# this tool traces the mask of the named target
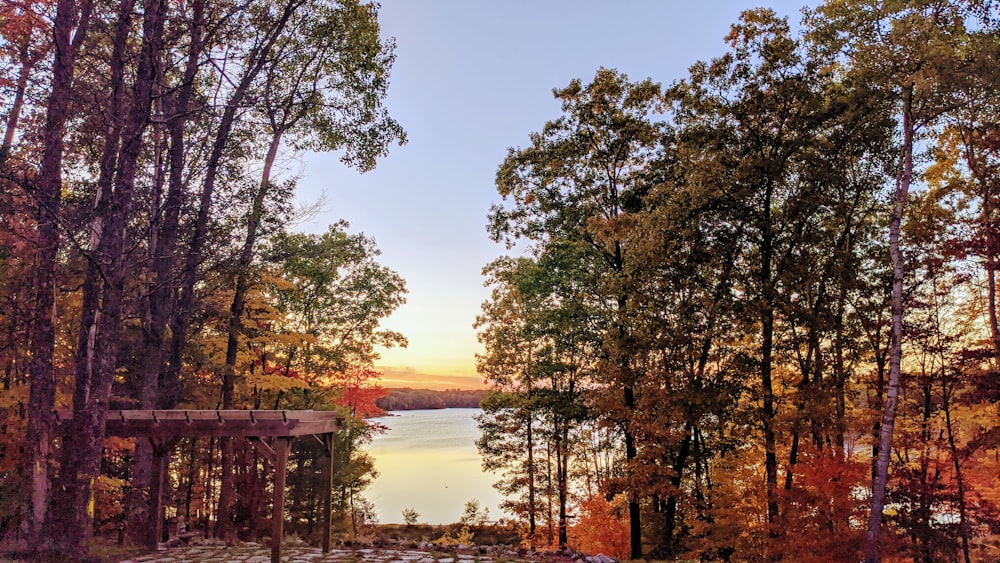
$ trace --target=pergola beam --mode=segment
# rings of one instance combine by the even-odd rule
[[[334,412],[325,411],[211,410],[115,410],[107,412],[106,435],[113,436],[178,437],[255,437],[300,436],[312,434],[324,434],[338,431],[343,417]]]

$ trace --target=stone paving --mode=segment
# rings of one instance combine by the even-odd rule
[[[513,552],[507,555],[490,552],[483,554],[475,550],[433,550],[365,548],[353,549],[337,548],[324,555],[320,549],[301,545],[284,545],[282,549],[281,561],[291,563],[351,562],[360,563],[490,563],[532,560]],[[121,563],[268,563],[270,559],[270,549],[257,543],[245,543],[228,547],[221,543],[208,540],[185,546],[162,549],[156,553],[142,556],[127,560]]]

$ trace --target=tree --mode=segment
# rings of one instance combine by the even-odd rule
[[[593,268],[591,282],[595,283],[586,299],[601,314],[598,323],[605,342],[600,354],[605,366],[603,373],[608,392],[622,388],[620,401],[626,412],[635,408],[636,367],[632,362],[633,355],[628,314],[633,289],[627,274],[631,258],[629,244],[621,235],[629,219],[652,184],[648,164],[658,158],[665,130],[664,124],[650,120],[661,102],[661,88],[650,80],[634,83],[615,71],[600,68],[591,84],[585,86],[578,79],[553,94],[562,102],[563,116],[546,124],[540,133],[531,134],[529,148],[510,149],[497,174],[497,190],[510,204],[496,205],[491,209],[489,231],[494,241],[526,239],[541,249],[563,245]],[[642,554],[639,494],[632,492],[629,502],[632,558],[637,558]],[[630,462],[638,455],[633,432],[625,415],[611,421],[624,435],[626,455]]]
[[[402,515],[405,523],[407,527],[415,526],[419,521],[420,515],[415,509],[411,508],[406,508],[402,510]]]
[[[51,30],[44,15],[46,11],[51,9],[52,1],[28,1],[30,2],[7,3],[0,7],[0,14],[4,23],[0,35],[3,39],[0,49],[0,73],[4,77],[17,75],[15,81],[0,77],[0,92],[4,92],[0,99],[10,102],[4,121],[4,131],[0,145],[0,167],[5,167],[6,162],[12,151],[29,92],[29,84],[36,67],[49,53],[52,43],[44,39]],[[7,93],[12,89],[13,95]]]
[[[53,361],[55,333],[55,272],[59,241],[58,220],[61,200],[64,139],[71,100],[75,67],[81,44],[86,39],[93,5],[91,1],[60,0],[57,5],[52,38],[55,55],[52,65],[51,82],[42,137],[41,164],[30,188],[35,192],[38,251],[35,268],[35,317],[31,339],[30,393],[29,397],[27,439],[30,452],[33,545],[44,548],[43,525],[50,498],[50,442],[53,435],[52,412],[55,406],[55,382]]]
[[[225,367],[223,374],[223,408],[231,407],[237,354],[247,291],[250,283],[252,261],[266,202],[271,192],[273,167],[282,139],[290,134],[302,140],[301,145],[321,152],[346,148],[344,160],[364,172],[374,167],[376,157],[385,155],[388,144],[394,140],[405,141],[405,134],[399,124],[387,116],[381,104],[386,93],[388,71],[393,59],[392,44],[383,44],[378,34],[377,12],[374,6],[362,6],[355,0],[338,4],[317,3],[312,10],[301,10],[292,16],[288,30],[272,47],[275,62],[263,68],[259,96],[262,100],[258,109],[270,138],[264,158],[261,179],[246,220],[246,234],[235,265],[235,290],[231,306]],[[223,489],[231,485],[224,472]]]
[[[737,330],[752,341],[741,346],[747,368],[752,365],[757,377],[752,387],[763,445],[768,545],[789,525],[782,520],[779,481],[779,455],[785,439],[790,440],[784,490],[791,490],[802,437],[808,430],[816,447],[822,447],[827,429],[823,428],[826,367],[824,342],[834,329],[836,315],[843,316],[843,296],[838,314],[836,295],[849,289],[850,268],[857,266],[855,241],[863,228],[878,186],[877,168],[858,164],[865,159],[877,161],[888,137],[887,121],[870,118],[870,93],[854,84],[838,81],[827,61],[808,52],[807,45],[791,36],[787,22],[768,10],[745,11],[728,36],[732,52],[714,61],[693,66],[691,76],[670,92],[676,97],[678,149],[681,155],[696,155],[697,167],[680,164],[679,187],[705,199],[704,210],[692,218],[719,229],[718,241],[732,243],[727,265],[711,278],[718,286],[713,299],[731,299]],[[779,404],[794,403],[797,413],[782,415]],[[715,191],[703,195],[687,186],[713,186]],[[788,377],[793,365],[798,378]],[[777,547],[766,545],[769,554]]]
[[[849,1],[830,1],[818,9],[814,27],[819,42],[843,52],[855,73],[896,100],[902,138],[895,181],[895,195],[889,230],[889,252],[893,267],[892,312],[892,339],[886,395],[880,431],[878,456],[875,467],[864,559],[873,563],[879,559],[879,541],[888,474],[890,453],[900,386],[903,337],[903,290],[905,267],[900,245],[900,235],[910,188],[914,178],[914,156],[916,136],[920,129],[934,125],[941,116],[963,105],[963,84],[968,70],[978,66],[977,58],[989,58],[991,49],[977,49],[981,44],[968,41],[967,22],[974,23],[982,8],[978,2],[907,2],[900,5]]]
[[[128,262],[124,257],[127,219],[131,216],[138,163],[146,128],[150,122],[154,87],[160,76],[159,62],[163,44],[166,4],[155,0],[147,0],[143,5],[143,26],[139,60],[126,113],[112,118],[114,124],[105,142],[91,228],[90,249],[93,253],[86,272],[83,288],[83,304],[77,349],[72,424],[70,430],[63,434],[59,494],[53,497],[54,506],[71,507],[68,511],[49,509],[45,525],[52,534],[48,549],[74,557],[83,557],[84,551],[83,539],[89,528],[86,507],[90,497],[90,480],[98,476],[103,445],[105,416],[118,363],[118,345]],[[133,7],[131,2],[123,1],[118,16],[120,21],[111,65],[113,73],[123,73],[127,25]],[[112,77],[113,87],[121,88],[121,80]]]
[[[278,311],[284,315],[286,320],[272,329],[277,333],[302,336],[290,340],[272,354],[272,362],[321,380],[329,374],[344,371],[352,367],[368,367],[377,359],[376,346],[406,346],[406,339],[399,333],[379,328],[379,321],[405,302],[406,286],[399,274],[376,261],[380,253],[372,239],[362,234],[349,234],[347,222],[339,222],[320,235],[288,233],[275,240],[273,250],[275,257],[280,259],[283,283],[272,286],[271,291]]]

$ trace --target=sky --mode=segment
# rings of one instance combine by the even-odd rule
[[[304,204],[323,199],[322,209],[297,227],[304,232],[320,233],[340,218],[350,222],[350,232],[361,232],[374,239],[381,252],[380,263],[398,272],[407,281],[407,302],[383,322],[381,327],[404,333],[409,347],[381,351],[376,365],[385,387],[446,388],[483,388],[475,367],[475,354],[481,350],[473,324],[490,292],[483,284],[482,267],[508,251],[489,239],[485,226],[490,205],[501,201],[494,184],[495,174],[509,147],[526,147],[529,135],[560,116],[560,106],[551,93],[578,78],[589,84],[600,67],[616,69],[635,82],[649,78],[666,86],[685,77],[691,64],[725,54],[725,35],[742,10],[763,5],[788,18],[794,29],[806,0],[737,1],[733,0],[382,0],[379,17],[383,38],[395,38],[396,56],[385,106],[407,131],[408,144],[394,147],[375,169],[363,175],[342,165],[337,154],[307,154],[299,162],[298,201]]]

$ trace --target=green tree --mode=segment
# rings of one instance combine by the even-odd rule
[[[406,283],[395,271],[378,263],[379,252],[373,239],[361,234],[349,234],[347,222],[339,222],[320,235],[287,233],[274,241],[273,254],[281,262],[280,277],[283,281],[271,288],[276,308],[285,318],[271,329],[276,333],[293,336],[272,353],[272,362],[321,381],[328,372],[345,371],[349,366],[367,367],[377,359],[376,347],[406,346],[406,339],[400,333],[379,328],[380,321],[405,302]]]
[[[413,526],[419,523],[420,514],[416,510],[412,508],[406,508],[402,510],[402,514],[405,524],[409,527]]]
[[[386,94],[389,70],[394,57],[391,44],[383,44],[379,36],[376,7],[348,0],[332,4],[318,2],[308,10],[301,10],[292,15],[288,30],[272,47],[274,61],[262,70],[259,87],[251,94],[260,100],[255,108],[263,119],[263,128],[269,137],[260,182],[252,197],[252,204],[245,220],[246,233],[235,264],[235,287],[231,305],[225,366],[223,370],[223,408],[231,407],[236,362],[255,250],[265,212],[265,204],[272,195],[272,171],[282,140],[289,136],[301,147],[327,152],[346,148],[343,160],[364,172],[374,167],[376,157],[386,154],[388,145],[392,140],[406,141],[401,126],[388,116],[381,104]],[[230,487],[230,480],[224,472],[223,489]]]
[[[478,443],[486,468],[507,470],[508,474],[499,487],[524,497],[515,513],[528,519],[528,536],[534,541],[538,519],[540,482],[544,482],[549,504],[555,501],[556,513],[547,517],[548,544],[566,545],[568,540],[569,469],[574,448],[570,437],[587,415],[583,391],[594,364],[597,336],[589,328],[586,309],[578,299],[580,293],[578,277],[571,274],[577,266],[572,260],[561,260],[553,254],[545,253],[538,260],[501,258],[486,268],[492,284],[492,300],[485,303],[476,324],[487,352],[478,357],[478,368],[497,393],[482,403],[484,411],[478,420],[484,436]],[[499,439],[505,424],[516,431],[510,440]],[[536,455],[543,444],[546,451],[544,474]]]
[[[628,412],[636,407],[635,386],[637,377],[628,312],[634,292],[627,274],[631,258],[628,240],[623,236],[631,214],[638,209],[643,196],[655,182],[648,165],[659,158],[665,133],[665,124],[651,120],[663,101],[660,87],[650,80],[634,83],[614,70],[600,69],[588,86],[577,80],[553,93],[562,104],[563,116],[544,125],[541,132],[532,134],[528,148],[510,149],[497,174],[497,190],[509,203],[493,206],[488,230],[495,241],[529,240],[541,251],[550,246],[563,246],[570,254],[580,253],[586,266],[593,268],[588,281],[595,283],[586,299],[599,313],[597,322],[602,337],[603,382],[608,393],[621,392],[620,402]],[[629,502],[632,558],[642,554],[640,497],[632,491]],[[637,455],[634,433],[626,416],[611,421],[623,434],[627,459],[631,462]]]

